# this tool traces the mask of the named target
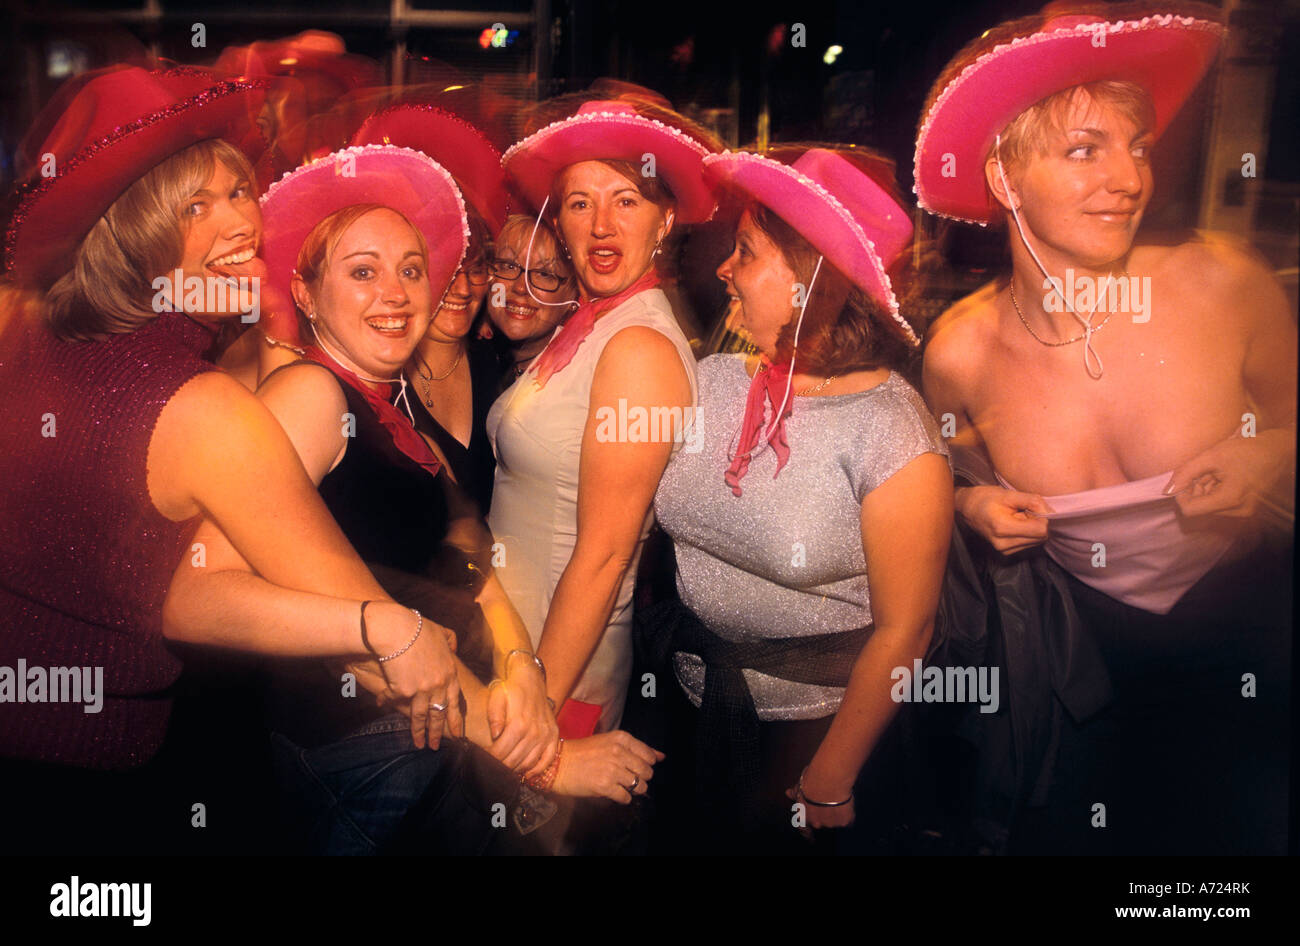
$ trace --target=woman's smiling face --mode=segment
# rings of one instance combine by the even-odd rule
[[[363,376],[385,379],[395,377],[411,356],[431,321],[433,300],[427,272],[427,261],[413,227],[399,213],[385,207],[362,215],[347,228],[334,246],[317,286],[311,290],[295,275],[294,296],[309,316],[315,315],[314,327],[323,341]]]
[[[502,266],[496,266],[488,287],[488,314],[494,328],[516,345],[547,337],[574,307],[566,304],[576,298],[576,286],[570,268],[560,259],[556,243],[548,230],[539,226],[529,255],[528,246],[532,228],[515,227],[504,234],[495,246],[494,263],[514,264],[503,268],[519,271],[512,280],[501,274]],[[527,286],[524,266],[536,272],[547,273],[563,280],[557,289],[549,291]],[[552,304],[543,306],[537,300]]]

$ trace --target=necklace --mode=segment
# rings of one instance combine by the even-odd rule
[[[421,372],[417,371],[424,380],[429,381],[442,381],[449,377],[455,370],[458,366],[463,356],[464,352],[463,347],[458,353],[450,368],[442,375],[435,377],[427,363],[422,356],[417,356],[420,365],[424,366],[425,372]]]
[[[451,367],[445,374],[435,377],[422,356],[417,356],[417,365],[416,370],[417,374],[424,382],[425,391],[422,398],[425,405],[431,412],[433,407],[432,382],[441,381],[451,376],[459,364],[464,353],[463,349],[458,354]],[[419,370],[422,365],[425,371]]]
[[[1063,341],[1054,342],[1045,340],[1036,334],[1026,319],[1016,297],[1014,282],[1014,277],[1009,284],[1011,300],[1021,322],[1032,337],[1041,344],[1051,347],[1060,347],[1078,342],[1101,330],[1109,320],[1113,312],[1107,314],[1101,323],[1094,327],[1090,325],[1091,319],[1101,301],[1100,293],[1097,301],[1089,315],[1087,321],[1090,327],[1082,333],[1073,338]]]
[[[797,396],[804,396],[812,394],[824,388],[837,379],[838,375],[828,377],[817,385],[801,390],[793,392]]]

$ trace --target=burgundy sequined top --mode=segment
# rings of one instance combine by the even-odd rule
[[[48,761],[102,769],[121,769],[146,762],[161,746],[172,703],[167,691],[180,673],[181,664],[168,650],[161,635],[161,608],[172,575],[199,520],[172,523],[155,511],[147,491],[146,464],[149,441],[162,408],[186,381],[214,367],[200,356],[212,345],[213,333],[185,315],[168,313],[133,332],[94,342],[66,343],[53,338],[43,327],[21,330],[0,349],[0,757]],[[81,681],[93,684],[95,668],[102,668],[102,709],[86,713],[87,702],[51,702],[55,668],[88,668]],[[64,672],[61,693],[75,696]],[[17,678],[24,660],[26,681]]]

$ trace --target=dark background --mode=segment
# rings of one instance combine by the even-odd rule
[[[211,64],[224,48],[319,29],[339,34],[351,52],[374,60],[385,83],[464,85],[463,98],[490,92],[496,102],[519,103],[497,111],[483,126],[503,149],[523,134],[527,104],[554,94],[586,89],[595,79],[612,78],[653,88],[680,110],[711,127],[732,147],[755,144],[765,114],[771,143],[816,140],[873,146],[896,160],[899,189],[911,197],[911,161],[917,121],[928,89],[948,59],[967,42],[1000,21],[1037,12],[1041,0],[912,0],[891,3],[796,0],[719,3],[683,0],[626,3],[591,0],[455,0],[454,9],[435,0],[345,0],[339,3],[263,0],[255,5],[194,0],[0,0],[0,189],[10,189],[20,139],[60,83],[76,72],[151,54],[184,63]],[[1233,35],[1220,63],[1163,138],[1155,154],[1156,192],[1144,226],[1148,232],[1198,226],[1233,231],[1263,252],[1295,302],[1300,186],[1296,117],[1300,110],[1300,0],[1218,0]],[[933,264],[919,315],[926,320],[1003,265],[1006,250],[1001,230],[948,225],[918,212],[918,234]],[[716,246],[684,257],[683,279],[706,326],[721,296],[711,277]],[[496,21],[517,32],[508,48],[484,48],[479,35]],[[1257,154],[1260,177],[1248,181],[1225,155]],[[193,45],[193,24],[204,24],[206,46]],[[795,24],[802,24],[806,46],[794,47]],[[823,58],[832,45],[843,49],[829,65]],[[1247,122],[1216,121],[1216,110]],[[1217,153],[1222,172],[1208,172]]]

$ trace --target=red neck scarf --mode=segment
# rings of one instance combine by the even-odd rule
[[[329,369],[341,381],[362,395],[376,415],[380,423],[390,435],[396,448],[436,477],[442,464],[411,423],[388,399],[392,394],[392,387],[399,382],[387,383],[387,395],[377,392],[358,376],[341,365],[328,354],[315,345],[306,347],[305,356]]]
[[[723,477],[735,496],[740,497],[742,492],[739,482],[746,474],[751,461],[751,455],[763,438],[762,432],[766,411],[765,401],[770,403],[774,417],[767,439],[777,457],[776,477],[789,459],[790,450],[786,439],[785,420],[792,415],[793,391],[785,405],[785,409],[779,418],[775,417],[786,395],[786,387],[790,374],[790,363],[772,364],[765,356],[751,379],[738,447]]]
[[[593,329],[597,318],[641,292],[656,287],[660,281],[652,268],[627,288],[613,296],[592,298],[581,304],[565,323],[538,358],[535,382],[539,389],[544,387],[551,377],[567,366]]]

